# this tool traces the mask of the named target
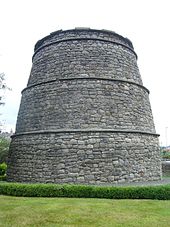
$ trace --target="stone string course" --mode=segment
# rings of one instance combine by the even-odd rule
[[[33,59],[33,63],[27,86],[22,93],[22,98],[17,120],[16,131],[10,146],[7,177],[8,181],[54,183],[110,184],[128,182],[149,181],[161,179],[161,165],[158,138],[155,129],[149,98],[149,92],[143,85],[132,44],[129,40],[113,32],[100,30],[86,29],[75,29],[55,32],[37,42]]]

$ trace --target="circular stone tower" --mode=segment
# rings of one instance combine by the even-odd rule
[[[65,31],[60,30],[55,32],[37,42],[33,59],[33,64],[27,87],[22,92],[22,98],[17,120],[16,131],[12,138],[9,154],[8,169],[7,177],[8,181],[27,182],[101,184],[110,184],[126,182],[157,180],[161,178],[161,166],[158,139],[155,129],[149,99],[149,90],[143,86],[137,63],[137,56],[133,48],[131,41],[111,31],[79,28]]]

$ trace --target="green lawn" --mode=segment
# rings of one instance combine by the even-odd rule
[[[67,226],[76,227],[80,226],[84,227],[88,226],[97,227],[104,227],[115,226],[124,227],[136,227],[140,226],[145,227],[166,227],[170,226],[170,201],[146,200],[120,200],[98,199],[91,199],[59,198],[36,198],[20,197],[0,196],[0,226],[8,227],[9,226],[15,227],[26,226],[32,226],[39,227],[48,226],[63,227]]]

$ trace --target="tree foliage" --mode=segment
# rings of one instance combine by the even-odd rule
[[[0,137],[0,164],[7,161],[7,157],[9,148],[10,140],[2,137]],[[4,91],[7,89],[9,89],[6,84],[5,81],[5,75],[4,73],[0,73],[0,105],[3,105],[4,103],[3,99],[4,95]],[[0,121],[0,125],[1,127],[1,123]]]
[[[4,95],[6,90],[12,90],[6,85],[5,80],[5,74],[4,73],[0,73],[0,105],[4,105],[5,104],[4,99]],[[1,131],[2,121],[1,123],[0,121],[0,133]],[[1,116],[1,112],[0,110],[0,114]]]
[[[0,105],[3,105],[5,103],[1,100],[3,99],[3,94],[4,90],[8,88],[5,82],[5,74],[4,73],[0,73]]]

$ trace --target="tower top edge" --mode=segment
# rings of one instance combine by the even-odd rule
[[[66,35],[68,33],[73,33],[78,35],[83,32],[86,32],[87,34],[94,33],[103,34],[101,33],[108,35],[110,37],[116,37],[124,42],[133,49],[134,49],[131,40],[125,37],[124,37],[113,31],[104,29],[93,29],[86,27],[75,27],[74,29],[70,29],[64,30],[61,29],[50,33],[50,34],[39,40],[37,42],[35,45],[34,51],[35,51],[40,47],[44,44],[43,43],[56,36]]]

